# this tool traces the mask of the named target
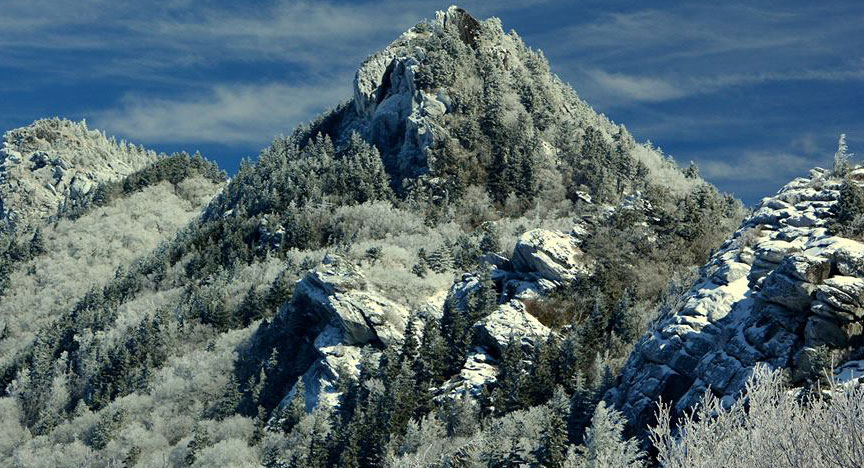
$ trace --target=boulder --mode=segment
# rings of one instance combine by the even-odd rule
[[[783,274],[807,283],[818,284],[822,283],[830,275],[831,267],[830,259],[813,255],[797,254],[793,254],[783,259],[777,268],[776,273]]]
[[[840,325],[833,321],[813,314],[808,320],[805,329],[805,345],[809,347],[816,348],[820,346],[827,346],[833,349],[841,349],[847,347],[849,337],[846,332]]]
[[[480,396],[484,388],[496,384],[498,371],[497,362],[486,349],[479,347],[474,347],[469,352],[465,363],[460,370],[458,374],[442,384],[438,391],[441,396],[452,398],[466,393],[475,398]]]
[[[450,307],[454,308],[461,311],[467,311],[471,297],[480,292],[482,285],[479,275],[471,273],[464,273],[460,280],[455,282],[451,287],[447,297],[447,301]]]
[[[541,229],[537,229],[526,232],[522,235],[516,245],[512,260],[514,268],[518,271],[526,273],[535,273],[541,277],[556,282],[566,282],[585,277],[591,273],[592,267],[591,263],[578,247],[576,242],[572,236],[556,231]]]
[[[864,244],[844,238],[836,247],[833,254],[834,259],[837,269],[842,275],[864,277]]]
[[[340,395],[338,382],[343,373],[348,372],[356,378],[359,374],[359,366],[361,358],[361,349],[357,347],[343,344],[342,331],[332,326],[328,326],[315,338],[315,347],[321,356],[307,370],[303,375],[303,379],[306,393],[305,400],[308,411],[322,404],[328,407],[335,407],[338,403],[338,399]],[[296,390],[292,388],[285,400],[290,400]]]
[[[502,353],[512,338],[519,341],[522,345],[532,347],[539,341],[544,341],[552,331],[544,325],[526,311],[523,302],[514,300],[502,305],[488,316],[477,322],[474,326],[479,341],[491,350]]]
[[[761,290],[759,292],[758,297],[767,302],[779,304],[797,312],[802,312],[810,308],[812,297],[816,289],[815,285],[796,279],[784,274],[774,271],[767,276],[763,281]]]
[[[711,278],[719,284],[729,284],[742,278],[746,278],[750,271],[750,265],[745,263],[730,261],[722,264],[713,274]]]
[[[769,263],[779,264],[787,254],[797,252],[801,250],[799,246],[790,242],[778,240],[768,240],[759,243],[756,247],[755,255],[756,259],[762,260]]]
[[[361,345],[377,340],[386,345],[401,341],[408,318],[407,309],[374,292],[368,290],[362,273],[353,265],[336,255],[328,255],[320,266],[310,271],[296,285],[294,295],[295,306],[300,310],[305,309],[343,331],[345,345]]]
[[[818,286],[818,290],[816,296],[818,300],[830,306],[835,310],[845,312],[844,316],[856,318],[864,318],[864,287],[864,279],[848,276],[835,276],[824,281],[824,284]]]

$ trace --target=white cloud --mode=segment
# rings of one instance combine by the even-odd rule
[[[733,73],[708,76],[693,75],[666,77],[632,75],[621,73],[613,73],[597,68],[581,70],[583,74],[600,90],[607,102],[617,104],[632,102],[661,102],[696,95],[719,92],[725,89],[733,87],[757,85],[770,82],[815,81],[834,82],[864,80],[864,68],[857,62],[853,68],[814,70],[800,70],[780,72]]]
[[[809,170],[817,165],[824,165],[827,161],[827,157],[818,157],[782,152],[755,151],[729,158],[714,158],[699,163],[700,171],[710,181],[730,181],[751,182],[764,181],[766,188],[785,183],[794,177],[806,175]]]
[[[598,69],[593,69],[586,72],[588,76],[605,90],[610,93],[628,100],[649,102],[662,101],[679,98],[689,94],[688,91],[666,80],[660,78],[635,76],[618,73],[611,73]]]
[[[259,85],[217,85],[200,94],[173,99],[153,98],[134,95],[125,96],[118,108],[99,112],[89,118],[96,126],[118,134],[144,141],[159,142],[204,142],[230,144],[258,143],[264,145],[276,135],[289,133],[297,124],[310,119],[322,111],[349,97],[350,88],[339,84],[349,80],[337,80],[328,83],[295,86],[278,83]]]

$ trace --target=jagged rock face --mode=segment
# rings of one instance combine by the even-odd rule
[[[52,216],[66,200],[78,198],[86,194],[100,183],[119,179],[141,169],[156,160],[157,153],[107,139],[103,133],[87,129],[86,124],[57,119],[38,120],[29,126],[5,132],[0,150],[0,231],[10,231],[25,228]]]
[[[344,376],[345,371],[357,378],[360,371],[359,365],[361,360],[362,351],[360,347],[346,345],[342,330],[332,326],[328,326],[314,339],[314,347],[319,356],[302,376],[305,388],[305,399],[308,411],[320,405],[327,407],[333,407],[338,405],[340,393],[338,387],[339,378]],[[279,406],[289,403],[298,389],[296,383],[283,399]]]
[[[578,247],[578,239],[574,236],[555,231],[541,229],[537,229],[526,232],[522,235],[516,245],[511,263],[518,272],[535,274],[540,278],[562,283],[589,276],[592,268],[590,262]]]
[[[311,312],[342,331],[345,345],[362,345],[375,341],[381,341],[385,346],[402,341],[408,317],[407,309],[367,289],[363,275],[358,268],[336,255],[328,255],[319,267],[311,271],[297,284],[294,294],[294,303],[297,308]]]
[[[310,328],[309,341],[313,340],[316,353],[309,368],[303,374],[306,390],[306,402],[310,409],[320,404],[331,405],[338,401],[338,368],[357,372],[361,350],[369,345],[380,347],[398,345],[402,342],[409,315],[406,308],[387,299],[369,288],[359,268],[337,255],[328,254],[318,267],[308,272],[296,285],[292,302],[282,313],[306,312],[319,324]],[[441,397],[453,397],[467,392],[470,396],[478,396],[484,387],[494,384],[497,374],[496,356],[500,356],[512,339],[521,346],[529,348],[548,338],[552,331],[527,312],[522,300],[548,293],[560,285],[560,281],[582,277],[586,272],[583,262],[574,260],[578,252],[578,230],[570,234],[548,230],[535,230],[523,238],[531,243],[531,254],[524,254],[533,263],[523,263],[525,271],[513,271],[515,264],[499,256],[489,259],[493,279],[502,284],[523,286],[521,296],[505,286],[500,298],[507,300],[489,314],[472,324],[478,339],[461,371],[435,391]],[[433,295],[417,312],[425,320],[439,320],[446,306],[467,314],[473,298],[482,292],[483,284],[478,274],[466,273],[446,290]],[[286,405],[293,394],[293,388],[283,400]],[[415,323],[415,330],[422,331],[422,323]]]
[[[495,311],[475,324],[474,328],[481,344],[496,351],[499,355],[504,352],[511,340],[522,345],[532,347],[538,342],[544,341],[552,331],[531,315],[526,312],[524,304],[516,299],[505,304],[500,305]]]
[[[864,272],[856,267],[864,262],[864,243],[830,235],[825,227],[838,198],[841,181],[829,177],[826,171],[816,170],[807,178],[796,179],[781,189],[776,196],[764,199],[754,213],[714,255],[703,269],[702,277],[685,296],[680,306],[669,315],[637,345],[622,372],[619,383],[606,396],[625,412],[634,427],[642,427],[651,421],[659,399],[673,403],[678,412],[695,405],[708,388],[717,395],[732,399],[740,394],[755,365],[762,362],[773,368],[789,368],[795,380],[807,375],[821,345],[836,349],[860,345],[864,312]]]
[[[480,396],[484,388],[493,385],[497,382],[498,369],[497,360],[483,347],[474,347],[469,352],[465,363],[459,373],[444,383],[437,391],[440,396],[446,398],[453,398],[465,394],[475,398]]]
[[[314,343],[315,355],[310,359],[311,363],[302,376],[306,390],[305,400],[308,410],[323,405],[331,407],[338,403],[338,381],[343,372],[359,373],[359,366],[362,352],[373,349],[367,345],[380,346],[397,345],[403,341],[409,315],[407,309],[370,290],[359,268],[338,255],[328,254],[319,266],[309,271],[296,285],[292,302],[281,310],[283,314],[303,313],[312,316],[314,325],[309,328],[308,339]],[[283,399],[281,405],[288,404],[296,391],[296,383]]]
[[[369,57],[356,72],[354,82],[354,109],[357,115],[368,122],[367,132],[371,140],[383,154],[397,154],[396,164],[401,173],[409,175],[418,175],[427,168],[426,151],[434,142],[434,130],[442,130],[435,120],[451,110],[451,99],[445,89],[432,94],[417,89],[415,74],[420,62],[413,54],[423,54],[423,51],[407,51],[401,46],[419,35],[416,31],[408,31],[387,48]],[[481,24],[461,8],[453,6],[445,11],[439,12],[432,26],[455,32],[465,44],[476,47],[476,37]]]

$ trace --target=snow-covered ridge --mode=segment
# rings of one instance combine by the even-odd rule
[[[116,180],[143,168],[157,159],[157,154],[144,148],[107,138],[103,132],[88,129],[86,123],[54,118],[38,120],[29,126],[5,132],[0,150],[0,231],[9,231],[26,228],[53,215],[66,199],[79,197],[87,193],[101,182]]]
[[[691,407],[710,389],[714,394],[730,400],[738,396],[757,363],[790,370],[793,381],[803,381],[818,363],[819,348],[842,349],[860,347],[864,320],[864,243],[829,234],[827,227],[838,199],[842,181],[823,169],[814,169],[807,178],[797,178],[785,186],[774,196],[763,199],[753,214],[728,241],[724,243],[703,268],[701,277],[683,298],[679,306],[660,322],[636,347],[622,372],[619,383],[606,395],[638,427],[651,420],[658,400],[672,401],[678,411]]]

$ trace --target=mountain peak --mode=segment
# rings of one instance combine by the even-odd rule
[[[0,232],[24,229],[43,219],[51,217],[66,199],[79,197],[85,194],[99,183],[120,178],[142,168],[157,158],[156,153],[134,145],[109,139],[103,132],[89,129],[84,121],[78,122],[57,118],[38,120],[27,126],[5,132],[0,150]]]

